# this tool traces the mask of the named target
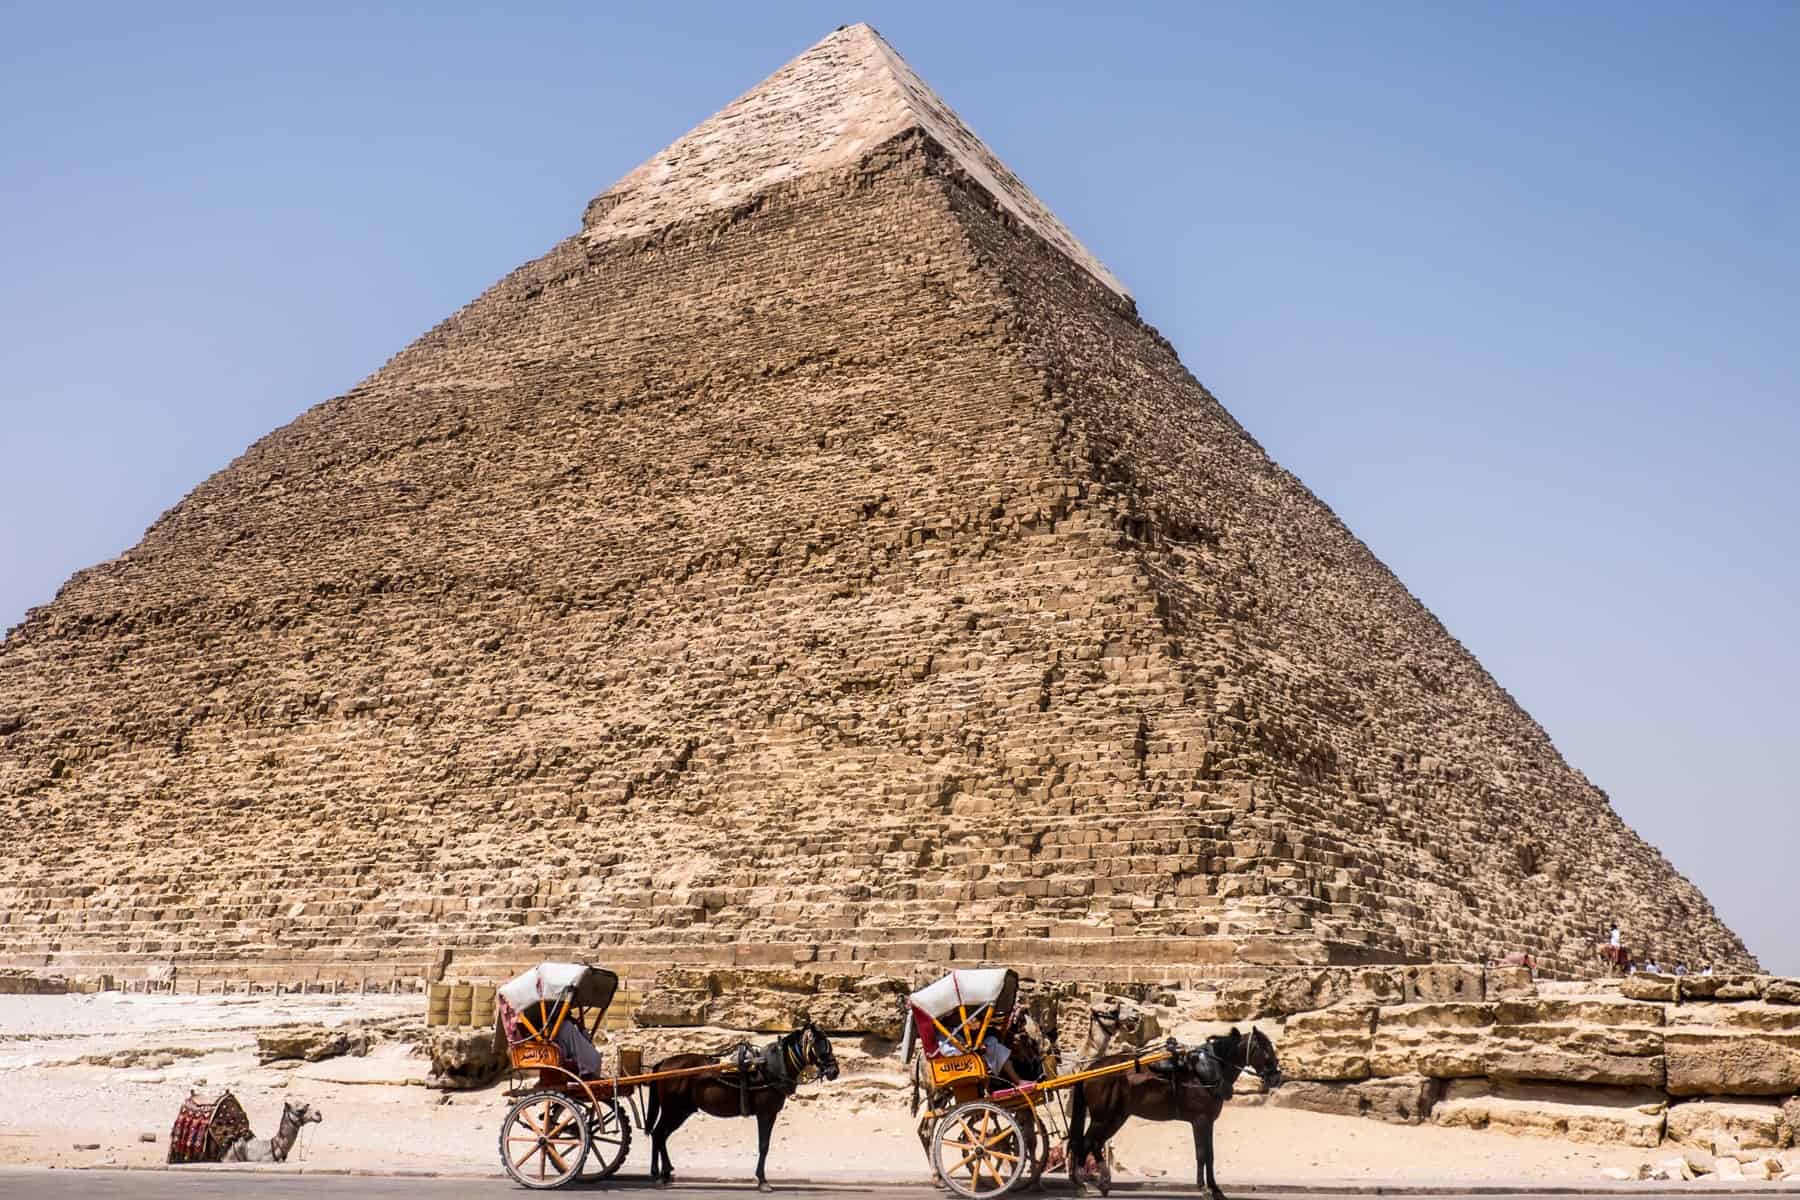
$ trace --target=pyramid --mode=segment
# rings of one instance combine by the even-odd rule
[[[1555,972],[1592,973],[1595,935],[1609,920],[1724,969],[1755,962],[1695,887],[1631,831],[1537,725],[1315,496],[1275,464],[1140,318],[1127,291],[866,25],[839,29],[588,204],[580,231],[506,277],[355,387],[270,434],[192,492],[119,558],[79,573],[0,645],[0,818],[11,851],[0,871],[0,966],[377,979],[439,961],[497,964],[576,954],[620,965],[741,964],[858,972],[981,959],[1074,978],[1188,978],[1298,966],[1474,958],[1526,949]]]

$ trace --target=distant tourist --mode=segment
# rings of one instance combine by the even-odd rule
[[[1709,962],[1702,973],[1705,976],[1712,976],[1714,973],[1714,966]]]
[[[1662,974],[1661,968],[1654,958],[1650,958],[1647,962],[1644,969],[1647,974]]]
[[[1674,973],[1678,977],[1688,975],[1688,969],[1684,961],[1677,964]]]
[[[1608,942],[1609,945],[1616,949],[1620,948],[1622,944],[1622,937],[1620,927],[1615,919],[1611,926]]]

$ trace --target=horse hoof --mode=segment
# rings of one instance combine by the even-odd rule
[[[758,1183],[757,1191],[761,1193],[771,1193],[775,1189],[768,1183],[765,1181]]]

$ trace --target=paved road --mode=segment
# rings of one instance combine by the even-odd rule
[[[379,1200],[416,1197],[420,1200],[492,1200],[536,1194],[516,1187],[505,1179],[405,1178],[211,1171],[203,1172],[0,1169],[0,1200],[71,1200],[100,1196],[129,1197],[133,1200],[219,1200],[238,1196],[272,1200],[343,1200],[367,1197]],[[628,1178],[606,1185],[583,1185],[561,1190],[557,1194],[571,1199],[621,1193],[647,1200],[651,1195],[669,1200],[747,1200],[757,1196],[754,1186],[695,1183],[664,1190],[652,1187],[646,1180]],[[796,1200],[820,1200],[840,1196],[864,1200],[928,1200],[942,1194],[925,1187],[789,1185],[777,1191]]]
[[[123,1196],[138,1200],[211,1200],[242,1196],[275,1200],[349,1200],[366,1197],[382,1200],[405,1197],[433,1200],[514,1197],[530,1194],[502,1179],[458,1179],[266,1174],[250,1172],[190,1172],[0,1169],[0,1200],[65,1200],[97,1196]],[[709,1183],[679,1184],[668,1191],[653,1189],[645,1180],[624,1179],[605,1186],[579,1186],[560,1193],[571,1198],[605,1193],[654,1194],[672,1200],[746,1200],[757,1195],[752,1186]],[[777,1188],[777,1194],[804,1200],[849,1197],[853,1200],[923,1200],[944,1195],[925,1186],[789,1185]],[[1438,1200],[1544,1200],[1559,1193],[1467,1194],[1447,1191],[1433,1194]],[[1114,1193],[1135,1200],[1196,1196],[1192,1190],[1117,1188]],[[1367,1192],[1357,1196],[1311,1193],[1291,1200],[1366,1200]],[[1620,1189],[1633,1200],[1654,1200],[1658,1193]],[[1067,1197],[1065,1188],[1025,1196]],[[1256,1191],[1257,1200],[1280,1198],[1281,1193]]]

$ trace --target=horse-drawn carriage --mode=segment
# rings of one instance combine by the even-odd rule
[[[1059,1074],[1053,1017],[1047,1035],[1034,1036],[1017,1005],[1018,975],[1007,969],[956,970],[910,996],[901,1052],[905,1062],[918,1052],[915,1079],[928,1100],[918,1131],[934,1174],[951,1191],[970,1200],[991,1200],[1043,1176],[1056,1146],[1065,1146],[1073,1178],[1090,1150],[1103,1154],[1105,1142],[1128,1115],[1195,1123],[1198,1174],[1210,1169],[1210,1127],[1239,1073],[1248,1070],[1273,1083],[1280,1081],[1272,1044],[1256,1030],[1247,1037],[1236,1032],[1189,1049],[1169,1040],[1165,1045],[1097,1058],[1085,1069]],[[1023,1045],[1038,1078],[1021,1080],[999,1077]],[[1098,1093],[1108,1109],[1087,1128],[1090,1093]],[[1201,1122],[1205,1122],[1205,1158],[1200,1157]],[[1167,1083],[1144,1087],[1152,1072]],[[1130,1085],[1152,1095],[1147,1105]]]
[[[837,1070],[827,1040],[810,1022],[759,1052],[742,1045],[733,1059],[683,1054],[665,1062],[662,1070],[643,1071],[641,1052],[621,1048],[609,1074],[594,1039],[619,986],[616,973],[586,964],[544,962],[498,988],[496,1019],[508,1043],[511,1105],[501,1124],[498,1150],[507,1175],[522,1186],[537,1189],[561,1187],[578,1179],[599,1180],[616,1173],[629,1153],[633,1123],[653,1136],[653,1175],[670,1176],[665,1141],[692,1111],[759,1117],[760,1151],[756,1176],[761,1184],[774,1112],[809,1067],[833,1078]],[[732,1100],[738,1111],[693,1087],[709,1081]]]

